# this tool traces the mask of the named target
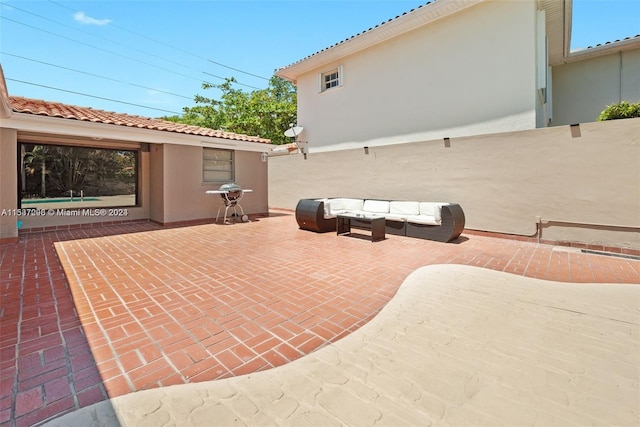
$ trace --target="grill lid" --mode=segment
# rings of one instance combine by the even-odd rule
[[[235,183],[226,183],[228,184],[224,184],[219,187],[219,190],[223,191],[236,192],[241,192],[242,190],[242,188],[238,185]]]

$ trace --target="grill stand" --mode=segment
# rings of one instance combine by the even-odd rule
[[[228,224],[227,215],[230,208],[233,208],[233,216],[237,216],[237,208],[239,207],[241,211],[242,216],[241,217],[242,222],[248,222],[248,217],[244,213],[242,206],[237,202],[242,198],[243,192],[232,192],[225,194],[220,194],[224,202],[224,206],[220,206],[217,212],[216,218],[216,222],[218,221],[220,210],[224,207],[225,209],[223,223]]]
[[[248,222],[248,216],[244,214],[244,211],[242,207],[239,203],[245,193],[248,193],[254,191],[249,189],[243,190],[241,187],[234,183],[227,184],[223,184],[219,190],[210,190],[205,192],[208,194],[218,194],[222,198],[224,206],[220,206],[217,212],[215,222],[217,223],[221,209],[224,207],[225,209],[223,221],[226,225],[231,223],[226,219],[230,208],[234,208],[232,216],[238,217],[237,208],[239,207],[241,211],[241,218],[242,222]]]

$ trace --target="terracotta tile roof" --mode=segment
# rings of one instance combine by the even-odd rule
[[[598,44],[594,46],[589,46],[585,49],[591,49],[603,46],[609,45],[623,41],[627,41],[629,40],[636,39],[640,40],[640,34],[638,34],[638,35],[626,37],[623,39],[617,39],[614,41],[608,41],[604,43]]]
[[[263,143],[271,143],[269,139],[217,130],[196,126],[177,123],[158,119],[94,109],[89,107],[81,107],[54,102],[14,96],[10,96],[11,107],[14,112],[83,121],[146,129],[220,138],[234,140]]]

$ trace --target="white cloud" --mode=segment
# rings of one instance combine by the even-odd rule
[[[80,11],[81,12],[76,12],[73,16],[75,20],[76,21],[82,23],[82,24],[95,25],[101,26],[109,24],[112,21],[108,19],[96,19],[86,15],[84,12]]]

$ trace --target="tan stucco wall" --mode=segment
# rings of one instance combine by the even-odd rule
[[[553,125],[563,125],[595,121],[600,113],[608,105],[622,101],[640,102],[640,49],[635,49],[592,58],[553,67]]]
[[[219,207],[223,204],[219,196],[204,194],[208,190],[217,190],[222,183],[202,183],[202,147],[170,144],[148,144],[141,144],[140,159],[138,207],[125,207],[127,215],[114,217],[49,215],[43,216],[21,217],[22,228],[27,229],[83,224],[110,221],[151,219],[162,224],[214,218]],[[246,194],[240,203],[247,214],[266,214],[268,210],[268,194],[267,163],[261,162],[261,152],[235,151],[236,182],[243,187],[255,191]],[[15,130],[3,128],[0,132],[0,209],[16,210],[17,204],[17,181],[18,177],[17,164],[17,134]],[[14,215],[0,216],[0,239],[12,239],[18,237],[17,222],[18,218]]]
[[[161,223],[165,223],[164,216],[164,144],[150,144],[150,166],[149,170],[150,182],[149,189],[150,194],[149,217],[152,220]]]
[[[533,235],[536,230],[536,218],[613,225],[640,226],[640,118],[598,123],[586,123],[573,130],[568,126],[452,139],[448,149],[442,139],[370,148],[367,156],[363,148],[310,154],[305,161],[301,155],[274,157],[269,160],[269,206],[294,209],[299,199],[337,196],[367,198],[455,202],[461,204],[466,216],[466,228],[522,235]],[[640,239],[637,231],[613,231],[596,227],[549,225],[543,229],[543,239],[586,243],[640,249]]]
[[[204,183],[202,178],[203,164],[203,147],[164,144],[162,148],[163,153],[154,162],[162,162],[164,173],[154,173],[152,194],[156,197],[161,190],[163,202],[153,201],[154,220],[164,223],[168,223],[211,218],[215,218],[217,210],[222,204],[220,196],[204,194],[208,190],[217,190],[222,183]],[[267,178],[267,164],[261,162],[260,152],[253,152],[235,151],[235,157],[236,183],[245,188],[254,190],[254,192],[245,194],[240,203],[245,213],[268,213]],[[156,205],[162,203],[162,215],[158,214]],[[158,186],[157,179],[162,179],[162,191]],[[152,169],[156,169],[158,165],[154,165]]]
[[[298,77],[298,123],[305,128],[299,139],[308,142],[309,152],[315,152],[450,137],[536,128],[536,10],[534,2],[499,1],[482,3],[461,12],[306,73]],[[343,66],[343,86],[318,93],[318,75],[339,65]]]
[[[18,234],[16,224],[19,219],[15,214],[15,210],[17,207],[17,202],[18,176],[16,172],[17,156],[17,132],[12,129],[8,129],[0,128],[0,214],[0,242],[7,241],[17,238]]]

